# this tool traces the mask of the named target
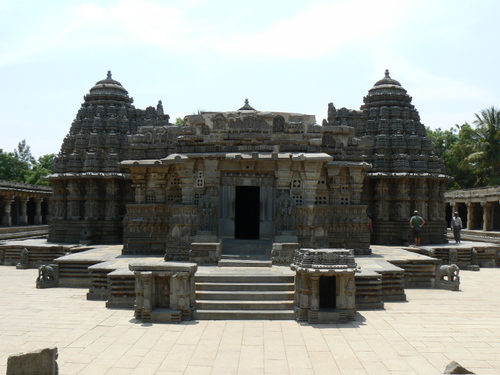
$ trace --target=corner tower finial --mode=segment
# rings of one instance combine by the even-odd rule
[[[245,105],[239,109],[240,111],[243,110],[255,110],[254,108],[250,106],[248,98],[246,99],[245,100]]]
[[[107,79],[112,79],[112,74],[110,70],[108,70],[107,75]]]

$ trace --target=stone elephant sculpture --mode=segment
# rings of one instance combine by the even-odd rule
[[[54,281],[56,278],[56,272],[54,268],[52,266],[48,265],[43,265],[39,267],[39,273],[37,281],[41,282],[46,281]]]
[[[436,277],[439,280],[444,280],[446,276],[447,277],[447,281],[459,281],[459,271],[460,271],[459,267],[455,264],[451,264],[449,265],[443,265],[439,267]]]

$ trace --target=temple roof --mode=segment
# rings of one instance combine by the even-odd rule
[[[398,81],[391,78],[389,74],[389,70],[385,70],[385,74],[384,78],[376,82],[374,86],[370,89],[368,94],[369,96],[380,95],[392,94],[401,95],[406,95],[407,92],[401,85]]]
[[[98,100],[114,100],[123,101],[128,103],[132,103],[133,99],[129,97],[127,91],[121,84],[121,83],[113,79],[112,80],[112,76],[111,71],[107,71],[107,78],[99,81],[90,89],[89,94],[85,96],[85,101]]]

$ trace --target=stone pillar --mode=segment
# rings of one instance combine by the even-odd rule
[[[4,199],[4,213],[2,219],[2,225],[8,227],[12,226],[12,221],[11,212],[12,204],[14,201],[13,197],[10,199]]]
[[[319,284],[320,280],[320,277],[316,275],[312,275],[311,278],[311,288],[312,292],[311,299],[311,304],[310,309],[313,310],[319,310],[320,300],[320,288]]]
[[[69,180],[67,190],[68,190],[67,199],[67,215],[68,219],[73,220],[80,220],[81,216],[80,207],[81,200],[80,185],[78,181],[74,180]]]
[[[193,205],[194,203],[195,185],[196,177],[194,171],[194,160],[187,160],[182,164],[182,168],[179,172],[181,183],[180,185],[182,193],[182,204]]]
[[[474,217],[474,206],[473,208],[474,203],[470,202],[466,202],[467,210],[467,230],[471,230],[473,229]]]
[[[99,216],[100,210],[99,203],[99,188],[98,184],[99,184],[96,180],[92,179],[86,182],[86,189],[84,209],[84,216],[85,220],[98,220],[100,215]]]
[[[151,321],[151,312],[153,307],[153,303],[152,299],[153,297],[152,292],[153,272],[141,272],[141,276],[143,296],[142,315],[142,321]]]
[[[105,180],[106,186],[105,220],[117,220],[119,217],[119,211],[118,200],[119,186],[117,181],[113,179]]]
[[[28,225],[27,206],[29,199],[25,198],[21,198],[23,199],[19,199],[20,208],[19,225]]]
[[[142,313],[144,302],[144,293],[143,282],[141,277],[141,273],[140,271],[136,271],[134,272],[135,276],[135,295],[136,293],[135,302],[135,310],[134,315],[136,319],[142,319]]]
[[[36,225],[40,225],[43,223],[42,216],[42,210],[41,205],[43,201],[43,198],[36,198],[35,201],[36,207],[36,211],[34,219],[34,224]]]
[[[487,231],[491,230],[491,217],[492,203],[490,202],[481,202],[481,206],[483,207],[483,228],[481,228],[485,231]]]
[[[305,163],[306,172],[303,172],[303,205],[314,205],[316,197],[316,192],[320,175],[320,169],[321,165],[314,163]]]
[[[276,164],[277,165],[277,169],[275,173],[276,177],[276,190],[287,191],[290,189],[291,180],[293,176],[293,172],[291,168],[292,162],[289,160],[278,160]]]

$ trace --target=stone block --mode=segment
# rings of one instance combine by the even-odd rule
[[[7,375],[59,375],[57,361],[58,353],[57,348],[46,348],[30,352],[18,354],[10,356],[7,361]]]
[[[451,361],[447,366],[444,372],[444,374],[474,374],[474,373],[463,367],[458,363],[454,361]]]

